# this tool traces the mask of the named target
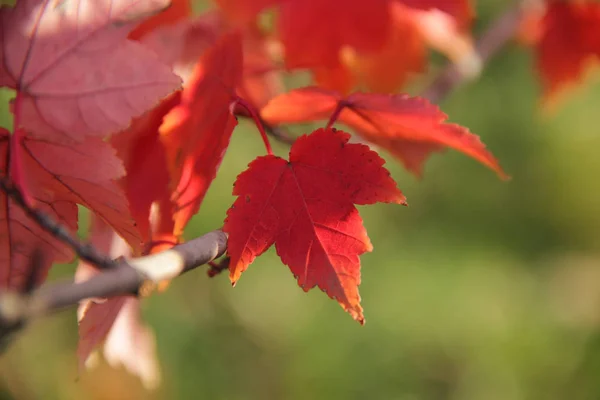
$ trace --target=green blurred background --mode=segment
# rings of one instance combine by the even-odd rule
[[[453,151],[432,157],[420,182],[388,157],[389,167],[411,206],[378,205],[360,208],[375,251],[362,257],[362,294],[367,322],[362,328],[333,301],[316,289],[306,295],[272,251],[256,260],[233,290],[225,274],[210,280],[202,267],[173,282],[170,289],[143,302],[145,320],[154,328],[164,384],[155,392],[145,392],[137,380],[124,371],[101,366],[78,376],[75,352],[77,337],[75,309],[32,322],[0,360],[0,399],[427,399],[477,400],[558,399],[600,399],[600,131],[600,85],[593,79],[567,99],[554,114],[544,114],[539,106],[539,87],[530,50],[514,44],[504,50],[487,65],[479,80],[456,89],[440,106],[452,119],[478,133],[514,179],[505,183],[475,161]],[[254,127],[243,123],[237,129],[218,176],[210,190],[200,213],[194,218],[186,234],[191,238],[219,227],[231,202],[231,183],[254,157],[265,152]],[[507,5],[506,1],[478,1],[475,32],[481,32]],[[53,278],[72,275],[74,265],[55,267]],[[286,148],[276,144],[277,154],[286,155]]]

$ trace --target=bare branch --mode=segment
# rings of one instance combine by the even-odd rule
[[[480,64],[484,65],[513,38],[521,20],[523,14],[520,6],[516,4],[511,6],[491,24],[489,28],[481,35],[476,44],[476,51]],[[442,71],[422,93],[421,96],[426,98],[434,103],[438,103],[445,97],[455,88],[470,78],[463,74],[455,63],[449,63]]]
[[[126,260],[115,261],[113,268],[104,271],[86,281],[78,282],[68,281],[48,284],[29,295],[25,293],[6,292],[0,293],[0,342],[5,334],[11,334],[31,318],[77,305],[81,300],[98,297],[103,298],[121,295],[136,295],[148,287],[154,287],[156,283],[174,278],[201,265],[206,264],[219,257],[226,251],[227,235],[219,229],[157,254]]]

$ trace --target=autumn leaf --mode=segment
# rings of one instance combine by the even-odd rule
[[[339,111],[338,121],[355,129],[357,133],[367,140],[384,148],[398,158],[408,170],[418,176],[422,174],[423,164],[432,152],[440,151],[447,147],[453,148],[475,159],[495,171],[503,179],[508,178],[497,161],[477,136],[465,128],[455,124],[446,123],[447,116],[434,105],[424,99],[403,94],[397,95],[386,95],[362,93],[355,93],[343,98],[339,93],[314,87],[308,87],[290,91],[273,99],[261,112],[264,119],[273,124],[288,123],[295,123],[328,119],[334,112]]]
[[[173,68],[176,74],[184,80],[184,87],[188,85],[199,59],[203,53],[215,45],[218,40],[225,34],[231,33],[231,29],[223,16],[217,12],[207,12],[195,18],[183,20],[176,24],[160,27],[144,37],[141,42],[155,52],[161,60]],[[243,52],[243,77],[238,88],[239,95],[256,107],[262,107],[273,97],[282,91],[281,73],[280,69],[273,60],[272,39],[255,23],[251,23],[238,30],[242,36]]]
[[[16,3],[14,8],[4,7],[0,10],[2,61],[1,83],[19,91],[22,99],[18,117],[25,129],[35,135],[56,141],[81,141],[87,136],[104,136],[126,127],[132,118],[143,113],[180,86],[181,80],[149,50],[127,38],[128,32],[142,20],[168,6],[169,0],[85,0],[56,3],[49,0],[23,0]]]
[[[556,100],[556,96],[564,90],[580,81],[586,71],[593,63],[597,63],[600,59],[600,4],[595,2],[570,2],[550,1],[546,6],[545,13],[537,18],[537,23],[533,23],[531,19],[524,20],[528,23],[528,30],[535,30],[535,37],[529,38],[535,47],[536,65],[543,88],[543,95],[546,102]]]
[[[154,337],[150,328],[144,325],[140,313],[140,300],[132,296],[118,296],[106,299],[89,299],[81,302],[78,311],[78,322],[79,339],[77,351],[80,372],[84,368],[94,349],[104,342],[104,354],[110,365],[116,367],[123,364],[129,372],[140,377],[147,388],[154,388],[160,380],[158,364],[156,358]],[[116,236],[112,228],[94,215],[91,222],[90,235],[89,240],[97,249],[108,254],[111,258],[128,257],[132,254],[129,247],[120,237]],[[78,282],[87,280],[100,273],[98,269],[83,261],[79,261],[74,280]]]
[[[362,84],[372,91],[386,93],[394,92],[403,86],[408,80],[416,74],[424,71],[426,66],[427,49],[423,34],[420,30],[415,13],[410,9],[398,3],[394,3],[390,10],[392,18],[392,27],[391,32],[385,44],[379,51],[365,54],[349,49],[342,53],[343,61],[349,70],[352,78],[345,87],[326,83],[320,86],[337,90],[343,93],[348,93],[357,84]],[[316,74],[316,82],[324,83],[318,79]]]
[[[105,221],[132,246],[138,250],[141,246],[141,238],[129,213],[127,201],[115,180],[121,177],[124,172],[122,165],[109,145],[99,139],[91,138],[79,144],[64,144],[26,137],[21,146],[23,160],[32,194],[39,209],[73,231],[77,231],[77,203],[85,206]],[[66,262],[72,258],[72,251],[26,216],[22,209],[3,194],[0,197],[1,206],[0,219],[0,287],[20,288],[28,272],[29,258],[36,246],[40,246],[45,255],[46,264],[43,269],[40,280],[44,279],[48,270],[53,262]],[[4,176],[8,175],[9,145],[9,133],[4,129],[0,134],[0,149],[1,171]]]
[[[215,0],[216,3],[229,20],[238,25],[243,26],[249,23],[253,22],[259,12],[267,8],[277,4],[282,0]]]
[[[126,174],[120,181],[129,203],[131,213],[142,236],[144,242],[149,243],[152,239],[152,230],[150,226],[150,214],[153,203],[157,202],[170,203],[169,176],[165,147],[160,139],[159,130],[164,118],[180,101],[181,93],[176,92],[143,116],[133,120],[129,128],[111,137],[110,142],[125,166]],[[172,218],[172,209],[169,205],[168,218]]]
[[[176,236],[180,234],[192,215],[196,213],[212,181],[215,177],[237,121],[232,112],[232,105],[236,99],[235,89],[241,82],[243,66],[241,36],[237,33],[231,33],[224,36],[202,56],[192,78],[182,93],[181,102],[166,115],[160,128],[161,138],[166,148],[171,180],[176,186],[172,200],[176,204],[175,221]]]
[[[349,46],[361,52],[373,52],[381,49],[387,41],[391,31],[391,20],[388,0],[331,0],[327,1],[317,0],[291,0],[280,3],[277,26],[279,35],[285,47],[285,60],[287,68],[309,68],[315,66],[322,66],[337,65],[339,51],[345,46]]]
[[[300,286],[306,291],[317,286],[337,301],[356,320],[362,324],[364,320],[358,289],[360,282],[360,254],[373,249],[357,210],[353,204],[372,204],[378,202],[405,204],[405,199],[383,165],[385,161],[365,145],[347,143],[351,135],[334,129],[319,129],[311,134],[299,137],[290,150],[289,161],[270,155],[257,158],[237,177],[233,193],[237,198],[228,212],[223,229],[229,234],[228,251],[230,258],[230,280],[235,284],[241,275],[255,259],[274,244],[278,254],[296,277]]]
[[[143,37],[140,42],[155,52],[161,61],[170,66],[179,77],[183,80],[184,86],[188,85],[198,62],[201,56],[216,43],[226,30],[222,16],[215,12],[207,12],[197,17],[182,19],[176,23],[158,27]]]
[[[128,38],[134,40],[138,40],[160,27],[173,25],[180,21],[190,18],[192,14],[192,5],[190,0],[172,0],[169,6],[158,13],[145,20],[129,33]]]
[[[474,16],[474,11],[470,0],[399,0],[399,2],[416,9],[428,11],[432,10],[438,10],[450,15],[456,20],[461,27],[465,27],[470,24]]]

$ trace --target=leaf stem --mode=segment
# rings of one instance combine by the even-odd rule
[[[345,100],[341,100],[337,103],[336,107],[333,112],[327,123],[326,128],[326,129],[330,129],[337,120],[339,117],[342,111],[346,106],[347,104]]]
[[[268,155],[272,155],[274,154],[271,147],[269,140],[263,125],[262,120],[256,111],[254,107],[241,97],[237,97],[235,103],[238,104],[248,111],[255,123],[261,135]]]

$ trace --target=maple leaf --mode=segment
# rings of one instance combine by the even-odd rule
[[[285,60],[287,68],[305,68],[315,66],[334,65],[338,62],[339,52],[344,46],[349,46],[361,52],[373,52],[382,48],[390,35],[391,29],[391,20],[388,0],[371,0],[367,2],[362,0],[289,0],[281,3],[277,25],[280,38],[285,47]]]
[[[134,116],[140,115],[179,86],[182,82],[167,66],[160,62],[154,53],[143,46],[126,38],[129,31],[148,15],[164,9],[169,4],[169,0],[85,0],[56,3],[49,0],[23,0],[16,3],[15,8],[5,7],[0,8],[2,63],[1,83],[18,91],[22,101],[18,116],[24,128],[37,136],[55,140],[80,141],[87,135],[103,136],[126,127]]]
[[[319,129],[311,134],[298,138],[290,150],[289,161],[270,155],[257,158],[238,176],[232,193],[238,196],[228,213],[223,230],[229,234],[228,251],[230,258],[230,278],[233,284],[255,259],[274,243],[278,254],[296,277],[300,286],[307,291],[316,285],[337,301],[356,320],[362,324],[364,320],[358,289],[360,282],[360,254],[373,249],[355,205],[379,202],[405,204],[405,199],[388,172],[383,166],[385,161],[365,145],[347,143],[351,135],[334,129]]]
[[[450,15],[463,27],[468,26],[471,22],[474,16],[474,11],[470,0],[398,0],[402,3],[416,9],[427,10],[436,9]]]
[[[182,20],[189,18],[192,14],[192,6],[189,0],[171,0],[170,5],[157,14],[156,14],[145,20],[129,33],[128,37],[133,40],[138,40],[160,27],[173,25]]]
[[[347,93],[358,83],[364,84],[369,90],[377,92],[394,92],[404,85],[410,77],[425,70],[427,52],[426,45],[415,14],[412,10],[400,4],[394,3],[390,10],[393,19],[392,30],[390,35],[384,46],[377,52],[364,54],[347,48],[342,57],[352,76],[347,85],[333,85],[318,79],[318,75],[315,77],[320,86],[336,90],[342,93]]]
[[[115,181],[123,175],[124,171],[122,165],[108,144],[96,138],[90,138],[83,142],[70,145],[25,137],[21,145],[22,157],[32,194],[39,209],[73,231],[77,231],[77,203],[85,206],[109,224],[132,246],[138,250],[141,246],[141,238],[129,213],[127,201]],[[38,245],[45,254],[45,263],[41,272],[39,283],[44,279],[53,261],[70,261],[73,253],[53,236],[45,231],[25,215],[24,211],[2,193],[0,197],[1,206],[0,217],[0,287],[20,288],[28,273],[29,257]],[[9,145],[9,133],[3,129],[0,133],[0,167],[4,176],[8,176]]]
[[[367,140],[386,149],[399,159],[409,171],[418,176],[422,174],[423,163],[432,152],[440,151],[447,147],[451,147],[475,159],[498,173],[501,178],[507,178],[497,161],[477,136],[471,133],[465,128],[455,124],[445,123],[447,116],[438,107],[419,97],[411,97],[405,94],[391,95],[356,93],[343,97],[337,92],[314,87],[306,87],[288,92],[273,99],[261,112],[264,119],[273,124],[315,121],[329,118],[333,114],[339,112],[338,121],[355,129],[357,133]]]
[[[171,67],[177,75],[181,77],[185,87],[189,83],[199,59],[203,53],[213,46],[226,30],[222,16],[214,12],[207,12],[197,17],[183,19],[174,24],[159,27],[146,35],[141,39],[141,43],[155,52],[161,60]]]
[[[215,177],[237,121],[233,114],[231,105],[236,99],[235,89],[241,82],[243,65],[241,35],[235,32],[223,36],[220,40],[203,55],[192,78],[182,93],[181,102],[166,115],[160,129],[162,140],[166,148],[171,180],[176,186],[172,200],[176,204],[175,225],[176,236],[180,234],[192,215],[196,213],[212,181]]]
[[[134,119],[129,128],[111,137],[110,142],[117,152],[118,157],[122,160],[127,173],[120,181],[129,203],[131,213],[145,242],[151,242],[150,213],[152,204],[157,201],[170,201],[169,178],[165,146],[160,140],[159,129],[166,114],[180,102],[181,92],[176,92],[142,117]]]
[[[215,1],[227,18],[236,24],[241,25],[245,25],[252,22],[256,17],[258,13],[265,9],[277,4],[282,0],[217,0]]]
[[[390,33],[382,47],[375,51],[366,52],[349,46],[344,46],[339,53],[337,62],[323,63],[317,60],[318,65],[310,67],[317,86],[347,94],[356,86],[365,87],[371,91],[383,93],[393,93],[402,87],[409,79],[425,70],[427,57],[427,46],[441,52],[457,64],[466,75],[478,72],[479,64],[470,36],[464,32],[456,18],[440,9],[427,6],[415,8],[396,1],[390,3],[388,11],[391,19]]]
[[[536,37],[530,39],[535,47],[536,55],[536,65],[542,83],[544,100],[549,101],[554,100],[557,94],[578,81],[589,66],[600,59],[600,8],[600,4],[593,2],[567,2],[551,1],[546,6],[545,13],[539,15],[535,23],[530,19],[524,20],[529,24],[528,29],[536,31]]]
[[[140,377],[147,388],[154,388],[160,379],[153,334],[149,328],[143,324],[140,312],[140,300],[131,296],[118,296],[106,299],[89,299],[80,303],[78,310],[78,321],[79,339],[77,353],[81,371],[95,348],[104,341],[104,355],[111,366],[116,367],[121,363],[132,373]],[[90,242],[98,249],[108,254],[112,258],[131,256],[129,245],[116,235],[109,225],[93,215],[90,228]],[[101,272],[95,267],[80,260],[74,277],[77,282],[87,280]]]
[[[231,32],[227,22],[219,12],[207,12],[196,18],[183,20],[176,24],[161,27],[148,34],[141,40],[143,44],[155,51],[161,60],[171,66],[174,70],[184,81],[184,86],[188,85],[199,59],[205,51],[214,46],[221,36]],[[275,95],[282,91],[283,86],[278,68],[273,60],[271,47],[272,40],[255,22],[237,30],[241,33],[243,45],[243,78],[238,89],[240,96],[256,107],[262,107]]]

